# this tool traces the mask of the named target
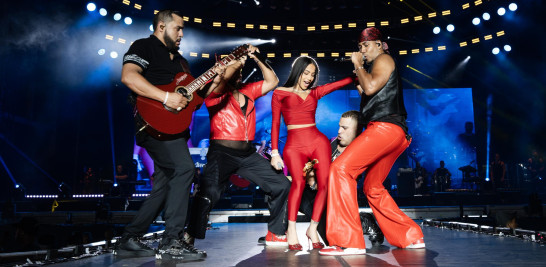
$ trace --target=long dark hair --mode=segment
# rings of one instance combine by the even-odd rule
[[[312,84],[310,84],[309,88],[312,88],[314,86],[318,79],[319,69],[318,65],[315,60],[311,57],[307,56],[300,56],[293,62],[291,70],[288,78],[283,87],[291,87],[295,86],[298,81],[299,78],[305,70],[306,68],[309,64],[313,64],[316,68],[315,74],[314,77]]]

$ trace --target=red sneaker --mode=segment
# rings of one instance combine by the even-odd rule
[[[321,255],[332,256],[342,255],[340,256],[347,255],[359,255],[364,254],[366,253],[366,249],[351,248],[343,248],[338,246],[334,246],[332,247],[324,248],[319,251],[320,256]]]
[[[265,242],[267,246],[287,246],[288,244],[286,235],[277,235],[269,231],[268,231],[266,236],[265,238]]]

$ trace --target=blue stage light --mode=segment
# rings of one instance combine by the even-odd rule
[[[110,54],[111,58],[115,58],[114,59],[118,57],[118,53],[116,51],[112,51]]]
[[[118,186],[118,183],[114,183],[113,186],[116,187]]]
[[[511,3],[508,7],[510,11],[516,11],[518,7],[516,3]]]
[[[116,13],[113,17],[115,21],[119,21],[121,18],[121,14],[120,13]]]
[[[132,19],[130,17],[126,17],[124,20],[125,24],[130,25],[132,24]]]
[[[91,12],[96,10],[96,4],[92,2],[91,2],[87,4],[87,7],[88,11],[92,11]]]
[[[475,25],[479,25],[481,21],[478,17],[475,17],[472,21],[473,24]]]
[[[20,188],[20,184],[15,184],[15,188],[17,189]]]
[[[441,32],[441,28],[437,26],[433,28],[433,33],[435,34],[439,34]]]
[[[500,16],[503,16],[506,12],[505,8],[501,7],[497,10],[497,14]]]
[[[450,32],[453,32],[455,28],[453,24],[448,24],[450,25],[447,25],[446,29]]]
[[[482,18],[487,21],[488,20],[490,19],[490,14],[486,12],[484,14],[483,12]]]
[[[506,52],[510,52],[512,48],[511,47],[511,46],[507,44],[508,45],[504,45],[504,49]]]
[[[108,12],[107,11],[105,8],[102,8],[99,10],[99,14],[102,16],[106,16]]]
[[[499,54],[500,50],[498,47],[496,47],[492,49],[492,53],[495,55]]]

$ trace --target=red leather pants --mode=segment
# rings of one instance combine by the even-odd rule
[[[319,162],[314,166],[315,170],[317,186],[317,193],[314,201],[312,219],[314,222],[319,222],[326,204],[328,174],[330,166],[331,148],[328,138],[323,134],[314,126],[289,130],[288,131],[287,141],[283,151],[284,161],[292,178],[292,182],[288,198],[288,220],[293,221],[297,221],[297,216],[306,182],[303,176],[303,169],[306,162],[317,158]]]
[[[364,192],[380,227],[389,243],[395,246],[403,248],[423,237],[420,227],[410,218],[401,211],[382,184],[399,155],[409,146],[410,142],[406,139],[406,135],[400,127],[391,123],[379,122],[372,122],[367,125],[366,130],[355,139],[331,165],[328,188],[327,208],[327,238],[331,246],[335,246],[365,249],[365,243],[359,214],[356,179],[361,172],[367,171],[364,183]]]

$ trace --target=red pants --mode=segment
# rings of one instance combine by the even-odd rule
[[[364,183],[364,190],[370,206],[385,237],[391,245],[403,248],[423,237],[420,227],[410,218],[401,211],[382,184],[399,155],[409,146],[410,142],[406,138],[404,131],[398,126],[390,123],[378,122],[372,122],[367,125],[366,130],[355,139],[331,165],[328,189],[327,230],[327,239],[331,246],[335,246],[365,249],[365,244],[358,208],[356,178],[362,171],[367,171]]]
[[[331,148],[328,138],[318,130],[314,125],[310,127],[300,128],[288,130],[287,141],[283,151],[284,161],[292,178],[292,182],[288,198],[288,220],[293,221],[297,221],[297,215],[301,201],[302,195],[306,182],[303,176],[303,169],[306,162],[314,159],[318,159],[318,163],[314,165],[317,185],[317,192],[313,207],[312,221],[319,222],[326,203],[328,176],[330,166]]]

